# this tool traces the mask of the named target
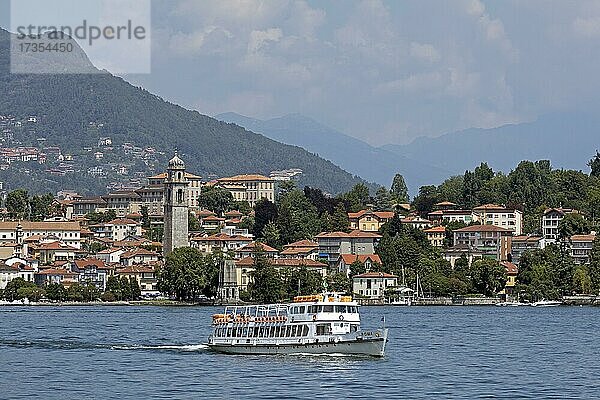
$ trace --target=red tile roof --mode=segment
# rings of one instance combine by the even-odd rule
[[[248,244],[239,249],[238,251],[243,252],[253,252],[258,244],[260,246],[262,247],[262,251],[270,253],[276,253],[279,251],[276,249],[271,247],[264,243],[258,242],[252,242]]]
[[[306,239],[298,241],[283,246],[285,249],[290,248],[298,247],[299,248],[318,247],[318,243],[315,242],[311,240]]]
[[[376,263],[381,265],[382,263],[380,258],[379,255],[375,254],[358,255],[348,254],[342,254],[344,255],[340,255],[340,257],[344,262],[347,265],[349,265],[356,261],[358,261],[364,264],[367,260],[371,260],[371,262]]]
[[[273,267],[300,267],[305,266],[308,268],[326,268],[327,264],[317,261],[309,259],[291,259],[278,258],[269,261]],[[236,262],[236,265],[242,267],[252,267],[254,264],[254,258],[247,256]]]
[[[430,228],[424,230],[423,232],[428,233],[434,233],[445,232],[446,230],[447,229],[443,226],[438,226]]]
[[[358,219],[365,215],[370,214],[368,215],[373,215],[381,219],[390,219],[394,217],[395,213],[391,211],[381,211],[365,210],[361,210],[361,211],[354,213],[351,212],[347,214],[350,219]]]
[[[514,263],[506,261],[502,261],[500,264],[505,267],[507,274],[512,275],[517,275],[518,273],[518,267]]]

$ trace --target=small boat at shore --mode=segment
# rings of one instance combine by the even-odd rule
[[[542,301],[539,301],[532,303],[531,304],[532,307],[556,307],[561,305],[563,303],[560,301],[544,300],[540,300]]]
[[[385,327],[385,318],[383,328],[377,329],[362,330],[360,324],[359,305],[349,296],[345,296],[335,293],[327,293],[320,295],[295,297],[293,303],[238,306],[227,306],[222,314],[215,314],[212,321],[213,331],[209,337],[207,345],[214,351],[232,354],[334,354],[384,357],[388,331]]]

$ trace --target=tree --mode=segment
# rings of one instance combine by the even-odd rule
[[[317,188],[313,188],[306,186],[303,191],[305,196],[316,208],[319,215],[323,215],[324,213],[333,214],[334,210],[336,206],[343,202],[339,199],[335,199],[325,195],[322,190]]]
[[[188,231],[192,232],[196,232],[201,230],[201,226],[200,223],[196,217],[195,214],[190,211],[188,214]]]
[[[592,250],[590,254],[590,260],[588,269],[588,273],[590,280],[591,289],[594,294],[600,294],[600,235],[597,234],[595,239],[593,243]]]
[[[205,292],[212,290],[211,286],[214,285],[218,277],[218,262],[216,257],[210,255],[204,256],[196,249],[188,247],[184,247],[176,249],[166,257],[164,267],[159,270],[158,275],[158,287],[160,291],[168,294],[181,301],[191,301],[196,299]],[[136,295],[131,290],[131,286],[128,285],[129,296]],[[123,288],[123,281],[121,285]]]
[[[5,201],[5,205],[10,215],[14,218],[24,218],[28,217],[29,209],[29,198],[27,190],[22,189],[18,189],[8,193]]]
[[[507,280],[506,271],[504,267],[494,260],[488,259],[481,259],[473,262],[470,271],[472,286],[477,293],[481,293],[487,296],[491,296],[497,293],[504,288]]]
[[[366,273],[366,269],[365,264],[357,259],[350,265],[349,270],[349,275],[350,277],[354,277],[354,276]]]
[[[280,241],[281,238],[278,226],[274,222],[270,222],[264,227],[262,237],[262,241],[268,245],[275,248],[279,248],[281,244]]]
[[[274,268],[270,262],[264,255],[260,248],[255,251],[253,258],[255,260],[253,265],[254,269],[251,273],[252,282],[250,284],[248,290],[252,300],[259,303],[275,303],[281,301],[285,294],[283,288],[283,282],[280,273]]]
[[[354,186],[351,190],[341,197],[348,203],[349,210],[353,212],[357,212],[361,210],[366,208],[370,201],[370,196],[368,187],[364,183],[359,183]]]
[[[139,300],[141,296],[141,289],[138,282],[136,278],[130,278],[129,285],[130,300]]]
[[[596,151],[596,155],[589,161],[587,165],[591,168],[590,176],[596,177],[600,177],[600,152]]]
[[[17,299],[23,299],[27,298],[29,301],[36,302],[40,300],[41,298],[45,296],[45,291],[41,288],[37,287],[34,283],[29,282],[24,286],[20,287],[17,291]]]
[[[439,202],[439,195],[437,189],[435,185],[430,185],[426,186],[422,186],[419,190],[419,194],[415,198],[413,202],[413,206],[417,211],[420,215],[425,216],[432,211],[435,204]]]
[[[233,209],[236,204],[231,193],[227,190],[216,186],[205,186],[198,197],[198,207],[210,210],[218,214],[222,214]]]
[[[255,237],[259,238],[263,236],[263,230],[266,225],[277,220],[278,212],[276,205],[272,202],[266,199],[262,198],[256,204],[254,208],[255,212],[253,228],[252,232]]]
[[[78,283],[73,283],[67,290],[67,298],[69,301],[80,302],[84,300],[84,289],[82,285]]]
[[[51,283],[46,285],[45,289],[46,293],[46,297],[50,300],[57,301],[62,301],[66,300],[67,296],[67,292],[65,288],[62,284],[56,283]]]
[[[573,275],[573,288],[576,293],[587,294],[592,293],[592,285],[587,266],[579,266],[575,271]]]
[[[146,229],[150,228],[150,224],[149,209],[147,205],[142,205],[140,209],[141,216],[141,224],[144,229]]]
[[[23,278],[19,277],[11,280],[6,286],[4,292],[4,296],[6,300],[11,301],[20,299],[18,296],[18,292],[20,288],[35,286],[32,282],[26,282]]]
[[[337,292],[352,293],[352,284],[351,280],[345,273],[341,272],[336,272],[338,273],[328,274],[326,278],[327,289],[330,291]]]
[[[113,275],[113,276],[108,277],[106,285],[106,289],[105,293],[108,292],[112,293],[115,296],[116,300],[123,300],[123,299],[121,291],[121,285],[120,280],[118,276]]]
[[[558,229],[559,233],[559,238],[562,240],[569,240],[571,236],[575,235],[584,234],[590,234],[590,228],[589,223],[585,220],[581,214],[577,213],[568,213],[559,223]]]
[[[83,286],[82,284],[82,289],[81,294],[82,292],[83,301],[90,302],[90,301],[94,301],[98,299],[100,295],[100,293],[98,289],[94,284],[90,282],[86,282]]]
[[[303,265],[298,268],[287,271],[284,275],[287,298],[292,298],[298,295],[308,295],[321,293],[323,288],[323,278],[318,272],[309,270]]]
[[[346,232],[349,230],[350,224],[348,215],[345,209],[341,203],[336,206],[332,216],[330,220],[331,222],[331,231],[335,231]]]
[[[277,225],[279,229],[281,237],[281,243],[286,244],[304,239],[308,239],[319,233],[320,229],[320,220],[315,206],[305,197],[303,192],[299,190],[292,190],[282,197],[279,206],[279,213],[277,219]]]
[[[552,244],[542,249],[538,249],[531,251],[527,251],[521,256],[519,264],[519,270],[517,278],[519,285],[519,291],[522,297],[534,301],[542,299],[557,299],[572,292],[574,266],[573,261],[565,251],[559,246]]]
[[[397,173],[394,177],[392,183],[390,191],[393,199],[396,203],[407,203],[409,200],[408,189],[403,176]]]
[[[375,200],[374,209],[378,211],[388,211],[392,209],[392,198],[390,194],[386,188],[382,186],[377,189]]]
[[[31,220],[37,221],[41,221],[50,216],[51,216],[52,206],[54,200],[54,196],[49,193],[46,194],[33,196],[29,201],[30,205],[29,206],[31,216]]]
[[[85,218],[88,218],[90,224],[96,224],[105,223],[115,219],[117,218],[116,212],[114,209],[110,209],[104,212],[92,212],[87,214]]]

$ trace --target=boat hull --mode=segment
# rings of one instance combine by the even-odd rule
[[[222,353],[231,354],[258,355],[310,354],[318,355],[323,354],[383,357],[385,353],[385,349],[387,341],[387,329],[384,329],[378,337],[343,340],[323,342],[295,343],[260,343],[256,342],[252,343],[217,343],[209,341],[208,345],[211,350]]]
[[[260,355],[311,354],[318,355],[322,354],[339,355],[347,355],[364,356],[383,357],[385,350],[385,343],[384,339],[377,339],[377,340],[331,343],[291,344],[282,344],[278,345],[270,344],[237,344],[233,345],[223,344],[207,344],[214,351],[229,354]]]

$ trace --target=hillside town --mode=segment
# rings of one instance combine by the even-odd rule
[[[425,217],[412,210],[409,203],[397,204],[392,211],[376,211],[370,208],[344,213],[345,229],[326,231],[275,247],[256,239],[247,223],[257,217],[255,209],[260,202],[273,204],[284,189],[275,179],[256,174],[239,175],[208,181],[197,175],[186,171],[184,162],[176,155],[169,162],[166,172],[147,177],[145,185],[132,190],[119,190],[95,197],[85,197],[68,190],[60,191],[51,201],[52,215],[36,221],[30,207],[17,217],[4,207],[0,231],[0,289],[5,291],[16,277],[42,288],[54,285],[79,291],[74,297],[82,299],[86,288],[92,290],[91,296],[99,297],[117,283],[131,285],[139,298],[155,298],[168,295],[159,290],[159,274],[168,254],[181,247],[190,247],[201,253],[221,256],[218,287],[215,296],[220,302],[237,302],[247,293],[253,281],[257,253],[278,271],[304,269],[318,275],[325,282],[333,276],[342,276],[350,282],[352,293],[365,302],[380,303],[418,295],[419,289],[402,274],[389,273],[382,261],[380,244],[383,230],[394,221],[426,238],[430,247],[454,269],[461,262],[471,265],[478,260],[496,260],[505,270],[504,285],[492,294],[509,299],[515,287],[520,260],[525,252],[546,247],[559,241],[561,220],[570,215],[582,216],[578,210],[563,208],[547,208],[539,220],[541,235],[523,235],[523,211],[495,204],[484,204],[465,210],[448,201],[437,202]],[[596,233],[571,235],[566,241],[568,254],[576,265],[588,264]],[[202,207],[202,195],[216,190],[228,194],[238,208],[207,209]]]

